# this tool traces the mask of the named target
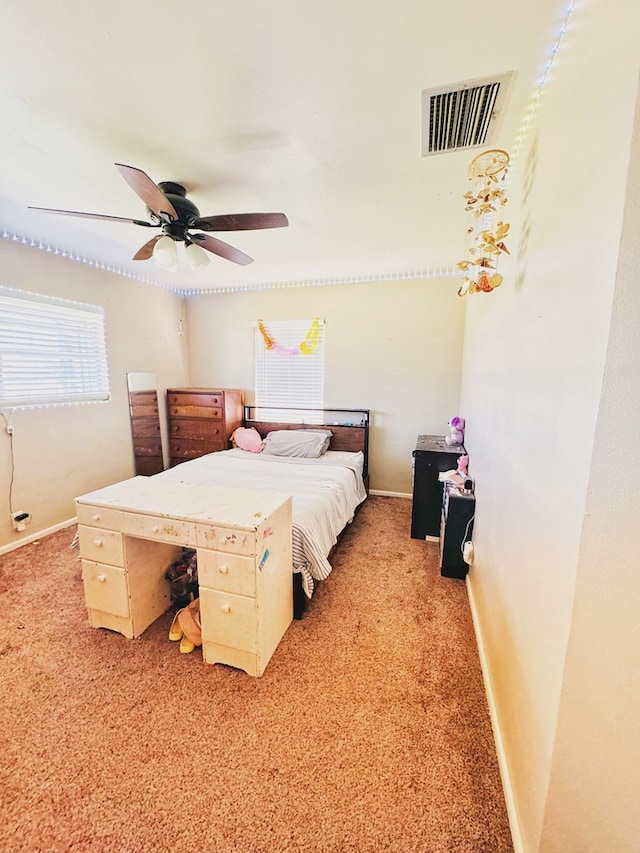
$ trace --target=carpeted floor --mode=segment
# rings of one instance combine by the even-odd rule
[[[411,502],[402,499],[373,496],[365,504],[334,554],[332,575],[318,589],[303,620],[292,624],[260,680],[223,665],[205,666],[200,650],[185,656],[166,638],[172,614],[160,618],[137,641],[87,624],[77,549],[70,549],[74,526],[0,557],[0,641],[1,755],[0,849],[9,853],[112,853],[232,853],[436,852],[501,853],[512,847],[465,585],[439,576],[436,544],[409,539]]]

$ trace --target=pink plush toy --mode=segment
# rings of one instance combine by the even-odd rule
[[[456,473],[465,480],[468,476],[469,455],[463,455],[457,458],[457,469]]]
[[[462,445],[464,440],[464,430],[465,422],[463,418],[457,417],[453,417],[449,423],[450,428],[449,435],[445,437],[445,443],[448,445]]]
[[[260,453],[262,451],[264,444],[259,434],[255,428],[248,428],[238,427],[231,436],[231,442],[234,447],[238,447],[243,450],[256,453]]]

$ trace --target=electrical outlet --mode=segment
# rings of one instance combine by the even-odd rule
[[[16,531],[20,532],[24,530],[31,519],[31,515],[22,510],[12,513],[12,518],[14,527]]]

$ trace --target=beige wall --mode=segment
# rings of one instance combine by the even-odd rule
[[[637,726],[640,692],[634,673],[640,647],[637,625],[638,582],[632,578],[638,489],[636,482],[638,322],[637,295],[637,211],[630,211],[622,258],[635,252],[635,265],[627,262],[614,297],[639,68],[640,11],[632,4],[577,4],[561,54],[546,87],[510,183],[513,257],[505,266],[505,284],[498,292],[469,298],[461,398],[476,489],[475,560],[469,579],[509,778],[517,840],[524,850],[557,853],[637,850],[640,822],[632,799],[640,784]],[[630,500],[617,496],[619,487],[634,494]],[[629,187],[636,187],[639,176],[636,164]],[[625,316],[624,310],[635,300],[632,314]],[[634,436],[618,427],[626,423]]]
[[[187,308],[191,382],[195,385],[244,388],[248,402],[254,402],[253,347],[253,323],[258,319],[313,319],[314,315],[326,319],[325,400],[327,406],[369,408],[372,413],[370,457],[371,488],[405,494],[411,492],[411,454],[419,434],[445,434],[449,419],[458,413],[465,302],[456,296],[457,281],[444,279],[349,284],[319,287],[289,288],[189,298]]]
[[[636,674],[640,649],[640,574],[637,569],[637,521],[640,515],[640,397],[636,390],[640,373],[640,301],[638,297],[638,271],[640,264],[640,103],[636,113],[635,133],[609,341],[585,511],[575,591],[574,609],[569,638],[542,842],[542,846],[551,850],[629,850],[638,848],[637,796],[640,785],[640,741],[637,736],[640,714],[640,691]],[[577,800],[580,808],[566,809],[563,804]],[[624,451],[620,459],[617,453],[622,435]]]
[[[0,261],[3,285],[105,307],[108,354],[112,397],[107,403],[13,411],[15,466],[12,507],[30,512],[33,520],[21,535],[14,531],[9,515],[10,447],[4,420],[0,419],[0,548],[9,546],[75,517],[74,499],[77,495],[133,475],[133,455],[126,385],[126,371],[156,372],[161,399],[163,389],[174,384],[183,384],[187,377],[184,338],[178,335],[178,322],[181,300],[174,294],[5,240],[0,242]]]
[[[403,494],[411,493],[411,455],[418,433],[445,433],[447,421],[458,412],[465,302],[455,295],[457,284],[452,278],[269,290],[182,299],[171,293],[7,241],[0,241],[3,283],[26,290],[105,306],[112,399],[109,403],[13,411],[15,467],[12,507],[30,512],[33,520],[22,535],[15,532],[9,519],[9,440],[0,422],[0,450],[5,460],[0,471],[0,494],[4,494],[5,512],[0,512],[0,548],[9,547],[74,517],[74,496],[133,475],[133,459],[126,391],[127,371],[156,372],[162,408],[166,387],[189,385],[243,387],[248,401],[253,402],[253,322],[260,317],[266,320],[320,316],[326,319],[326,402],[328,406],[370,408],[372,412],[371,457],[371,488]]]

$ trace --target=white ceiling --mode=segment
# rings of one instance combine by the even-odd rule
[[[281,282],[383,276],[453,267],[465,252],[467,167],[476,150],[421,157],[421,90],[515,71],[493,145],[512,151],[561,23],[562,7],[558,0],[321,0],[191,0],[190,4],[158,0],[64,0],[4,0],[0,6],[0,223],[7,232],[142,276],[175,289],[211,289]],[[26,209],[29,205],[146,219],[145,207],[114,167],[117,162],[139,167],[155,181],[173,180],[184,184],[203,217],[223,213],[282,211],[289,217],[289,228],[215,234],[256,259],[245,268],[216,257],[203,271],[191,272],[182,256],[178,273],[163,273],[152,261],[132,262],[133,253],[155,233],[135,225],[47,215]]]

